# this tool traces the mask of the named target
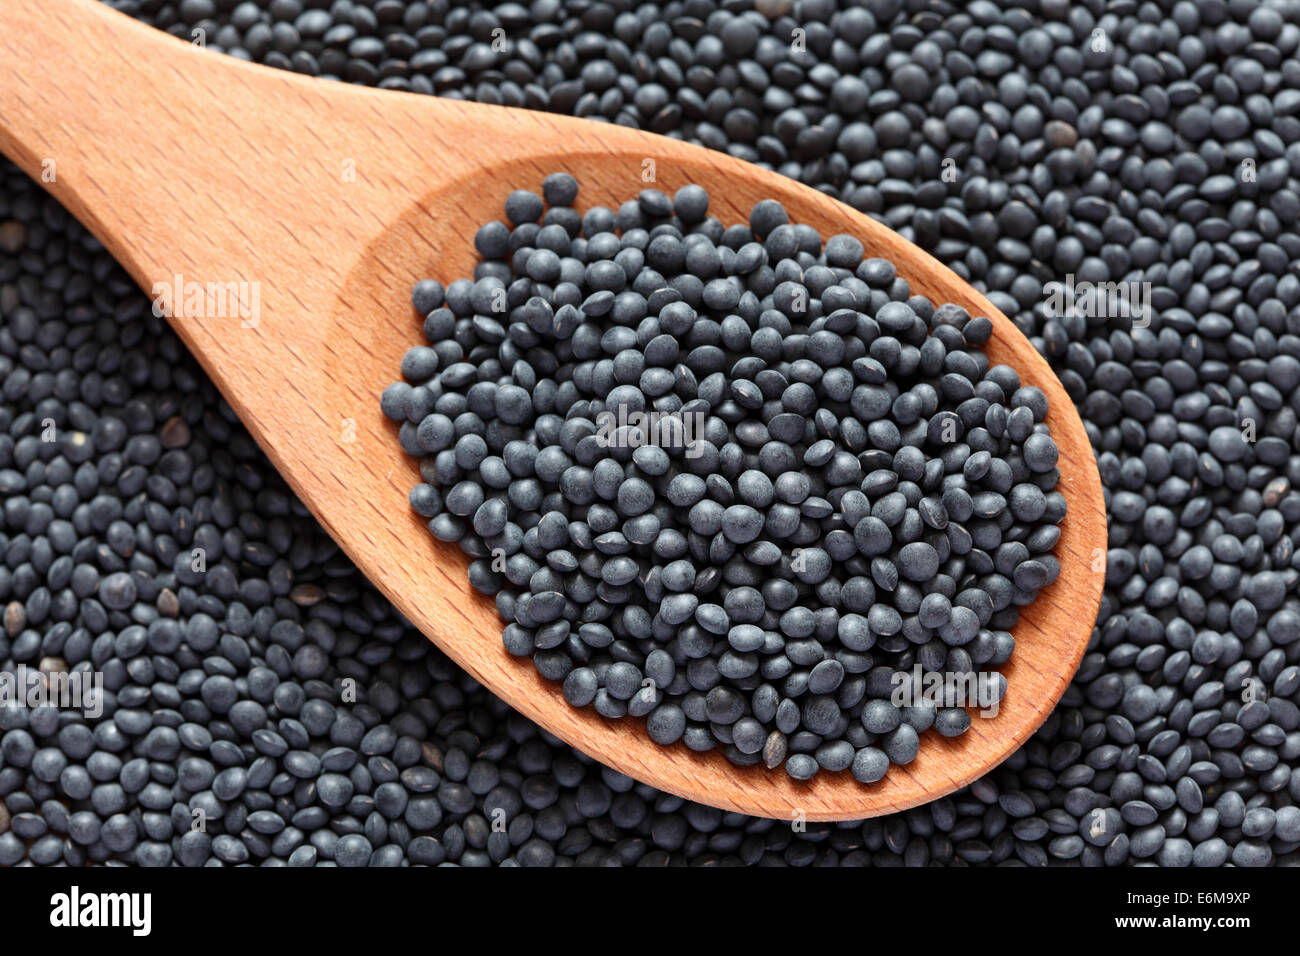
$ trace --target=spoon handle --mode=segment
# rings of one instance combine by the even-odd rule
[[[167,35],[93,0],[0,0],[0,148],[91,230],[147,291],[177,279],[250,283],[279,274],[338,270],[411,201],[409,183],[427,188],[476,171],[483,156],[498,158],[518,137],[501,137],[484,118],[485,107],[448,100],[379,92],[255,66],[203,48],[201,32],[190,42]],[[309,313],[331,302],[332,283],[296,285],[297,312]],[[418,109],[418,122],[405,122]]]

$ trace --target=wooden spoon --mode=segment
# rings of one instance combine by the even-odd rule
[[[1089,642],[1103,586],[1106,524],[1098,472],[1085,430],[1055,374],[1011,322],[951,271],[880,224],[805,186],[724,155],[659,136],[567,117],[329,83],[242,62],[163,34],[91,0],[0,0],[0,148],[84,223],[148,293],[190,283],[244,283],[242,300],[205,293],[202,317],[186,316],[177,301],[171,323],[290,485],[344,550],[406,617],[470,674],[517,710],[585,753],[632,777],[689,799],[745,814],[812,820],[856,819],[906,809],[950,793],[989,771],[1027,740],[1062,695]],[[506,655],[494,605],[471,590],[459,548],[437,543],[406,503],[419,467],[399,450],[394,427],[379,412],[380,391],[397,377],[403,351],[424,339],[408,295],[414,280],[430,276],[446,281],[470,274],[476,258],[471,239],[478,224],[501,217],[505,195],[562,168],[579,177],[581,205],[618,205],[649,185],[670,192],[691,182],[710,190],[713,212],[727,223],[745,221],[754,202],[770,196],[824,235],[850,231],[874,254],[892,260],[915,292],[992,318],[996,330],[986,352],[1047,393],[1068,511],[1058,548],[1062,574],[1021,616],[1000,713],[953,740],[926,733],[915,761],[867,787],[841,772],[798,783],[779,770],[734,767],[720,754],[654,745],[637,720],[609,721],[566,704],[557,685],[538,677],[531,661]]]

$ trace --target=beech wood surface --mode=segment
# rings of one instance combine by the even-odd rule
[[[943,796],[988,772],[1028,739],[1061,697],[1089,643],[1101,596],[1107,539],[1104,501],[1092,449],[1075,408],[1045,361],[1006,317],[938,261],[876,222],[810,188],[714,151],[610,124],[327,82],[238,61],[164,34],[91,0],[0,0],[0,148],[86,225],[148,293],[157,282],[258,283],[261,320],[252,328],[233,317],[173,317],[172,324],[289,484],[356,564],[407,618],[471,675],[529,718],[606,765],[674,794],[728,810],[786,819],[843,820],[894,812]],[[867,787],[845,772],[796,783],[782,770],[735,767],[718,752],[705,755],[652,743],[640,720],[609,721],[565,703],[558,684],[539,678],[531,661],[506,654],[494,604],[471,590],[459,547],[436,542],[406,502],[419,466],[399,449],[395,427],[378,411],[380,390],[399,377],[400,356],[424,337],[408,296],[414,280],[432,276],[445,282],[472,273],[476,226],[503,217],[503,200],[513,188],[539,189],[544,174],[567,169],[582,183],[578,206],[617,205],[649,186],[667,191],[696,182],[712,194],[711,212],[727,223],[746,221],[753,202],[771,196],[824,235],[847,231],[893,262],[915,292],[992,318],[995,330],[986,352],[1046,392],[1068,510],[1057,551],[1062,575],[1021,615],[1000,713],[952,741],[928,731],[915,761]]]

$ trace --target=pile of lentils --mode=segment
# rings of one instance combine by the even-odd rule
[[[990,319],[913,295],[890,261],[865,257],[859,239],[794,225],[776,200],[760,200],[746,223],[729,227],[709,213],[708,191],[688,184],[671,196],[649,188],[619,207],[575,211],[579,182],[561,171],[545,178],[541,195],[520,189],[505,201],[505,218],[477,230],[475,279],[417,282],[411,296],[429,344],[409,348],[402,361],[403,380],[386,388],[380,401],[406,451],[423,459],[410,502],[439,540],[455,542],[471,557],[470,581],[497,601],[509,653],[529,656],[574,707],[592,705],[603,717],[644,716],[652,740],[705,752],[719,746],[734,764],[780,767],[799,781],[829,769],[871,784],[916,757],[921,732],[957,737],[970,727],[973,699],[923,702],[925,681],[967,681],[1009,659],[1020,608],[1060,574],[1053,549],[1065,511],[1044,393],[980,351],[993,329]],[[1006,682],[997,679],[980,712],[995,714]],[[903,704],[897,677],[915,685]]]
[[[106,677],[103,715],[0,708],[0,865],[114,862],[133,864],[788,865],[1294,865],[1300,861],[1300,607],[1295,546],[1300,537],[1300,313],[1300,11],[1292,0],[904,2],[899,0],[628,3],[558,0],[491,5],[391,0],[115,0],[145,22],[243,58],[352,82],[585,115],[655,130],[758,161],[874,214],[975,282],[1051,361],[1086,421],[1108,494],[1111,536],[1103,603],[1082,669],[1047,723],[996,771],[951,796],[884,819],[800,827],[689,804],[600,767],[516,715],[453,666],[382,601],[298,504],[139,289],[69,215],[9,164],[0,165],[0,665],[99,670]],[[1117,317],[1053,314],[1042,286],[1073,273],[1078,281],[1150,281],[1154,311],[1146,328]],[[178,558],[204,546],[206,573]],[[44,418],[56,419],[57,442],[41,442]],[[207,831],[193,832],[194,809],[204,809]]]

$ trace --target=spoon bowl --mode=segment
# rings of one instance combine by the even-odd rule
[[[238,61],[161,34],[92,0],[53,0],[36,6],[0,0],[0,149],[47,188],[100,239],[145,290],[200,288],[199,309],[172,311],[171,323],[286,480],[352,560],[408,619],[477,680],[542,727],[609,767],[684,798],[747,814],[812,821],[857,819],[903,810],[950,793],[986,773],[1022,745],[1047,717],[1066,688],[1091,637],[1104,577],[1106,522],[1099,476],[1084,426],[1052,369],[1010,321],[953,272],[879,223],[810,188],[717,152],[651,134],[573,118],[328,83]],[[529,661],[505,653],[496,606],[471,588],[460,548],[434,540],[406,500],[420,473],[377,404],[407,348],[424,341],[409,289],[420,278],[453,279],[473,273],[477,225],[501,217],[505,196],[560,169],[582,184],[577,207],[616,206],[650,186],[669,193],[690,182],[709,190],[713,216],[741,223],[759,198],[779,199],[796,222],[857,236],[871,255],[890,259],[915,293],[961,306],[995,324],[985,352],[1046,393],[1068,512],[1056,550],[1062,574],[1021,613],[999,713],[952,740],[928,731],[915,760],[867,786],[840,772],[798,783],[780,770],[734,767],[721,753],[655,745],[638,719],[606,720],[589,708],[575,710]]]

